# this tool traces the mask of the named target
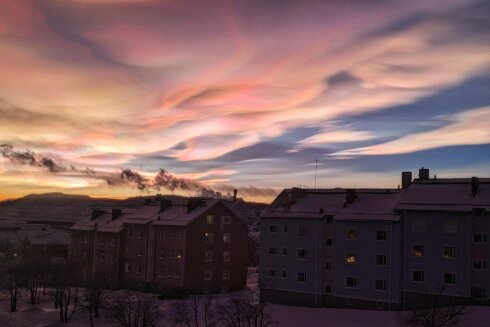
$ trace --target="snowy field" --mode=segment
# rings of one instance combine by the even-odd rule
[[[368,326],[385,327],[400,327],[401,325],[398,321],[398,316],[396,312],[344,309],[314,308],[297,307],[278,305],[272,305],[274,319],[279,322],[279,326],[290,327],[364,327]],[[0,298],[0,326],[12,327],[23,326],[51,327],[60,326],[70,326],[75,327],[90,326],[88,315],[78,312],[68,324],[58,322],[58,311],[53,308],[53,300],[48,296],[43,297],[40,304],[32,306],[28,303],[27,293],[20,301],[17,313],[8,313],[9,303],[5,297]],[[490,327],[490,307],[471,307],[472,313],[460,327]],[[95,326],[108,326],[109,322],[103,309],[100,317],[95,320]],[[253,288],[257,287],[257,274],[251,274],[249,280],[249,287]],[[169,304],[169,301],[161,301],[161,308],[163,312]],[[218,295],[218,302],[224,301],[229,294]],[[163,318],[159,326],[169,326]]]

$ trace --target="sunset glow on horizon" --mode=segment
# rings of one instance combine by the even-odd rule
[[[315,158],[318,158],[317,185],[323,187],[397,187],[401,171],[429,167],[442,177],[490,176],[490,6],[488,1],[466,0],[425,1],[216,1],[128,0],[16,1],[0,0],[0,144],[7,144],[20,151],[29,150],[65,165],[107,172],[131,169],[149,178],[162,168],[181,178],[189,179],[226,193],[235,186],[246,200],[269,202],[282,188],[299,185],[314,186]],[[133,185],[114,187],[99,179],[66,172],[54,173],[40,167],[18,165],[0,156],[0,200],[34,193],[57,192],[119,198],[141,194]],[[177,189],[176,194],[191,194]]]

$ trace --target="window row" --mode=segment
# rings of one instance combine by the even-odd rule
[[[213,271],[211,270],[204,270],[204,280],[212,280],[213,278]],[[230,278],[230,270],[222,270],[221,277],[222,280],[229,280]]]
[[[445,233],[456,233],[458,229],[458,222],[456,218],[444,218],[443,221],[442,228],[442,232]],[[421,217],[416,217],[412,219],[412,231],[415,232],[425,232],[426,230],[426,219]]]
[[[159,258],[162,259],[181,259],[182,257],[182,251],[180,250],[176,250],[170,249],[160,248],[159,253]]]
[[[221,216],[221,218],[220,223],[226,225],[230,225],[231,223],[231,216]],[[206,218],[206,223],[209,224],[214,224],[215,222],[215,217],[212,215],[207,215]]]
[[[213,243],[214,241],[214,234],[210,232],[208,232],[204,234],[205,242],[208,243]],[[223,233],[222,239],[224,243],[230,243],[231,241],[231,233]]]
[[[180,231],[159,231],[159,240],[181,240],[183,235],[184,234]]]
[[[297,235],[300,237],[307,237],[308,235],[308,227],[306,226],[299,226],[297,231]],[[268,232],[271,233],[278,233],[279,230],[277,225],[271,224],[268,227]],[[288,226],[286,225],[284,225],[282,229],[283,234],[284,233],[288,233]]]
[[[442,280],[445,285],[455,285],[456,283],[456,274],[452,272],[445,272],[444,271]],[[418,283],[422,283],[425,282],[425,272],[420,270],[414,270],[416,271],[412,271],[412,282]]]
[[[103,250],[101,253],[100,251],[98,255],[99,257],[99,261],[101,262],[105,262],[106,260],[106,254]],[[112,252],[110,255],[110,262],[113,263],[115,262],[115,256]],[[86,257],[86,251],[83,251],[83,255],[85,259]]]
[[[306,278],[306,273],[304,272],[297,272],[296,279],[297,282],[300,283],[306,283],[307,279]],[[276,278],[277,276],[277,270],[274,268],[271,268],[267,269],[267,277],[270,278]],[[280,278],[282,279],[286,279],[288,275],[286,270],[281,270]]]
[[[456,258],[456,247],[452,246],[444,246],[443,249],[442,253],[442,257],[446,259],[452,259]],[[412,256],[415,257],[423,257],[425,254],[425,246],[422,244],[414,244],[412,247]]]
[[[127,274],[128,273],[132,271],[133,268],[135,272],[137,274],[141,274],[143,272],[143,268],[141,264],[135,264],[133,267],[130,263],[126,262],[124,266],[124,270]]]
[[[145,237],[146,234],[145,231],[146,230],[140,229],[138,230],[137,231],[137,237],[140,238],[140,239]],[[126,234],[127,238],[131,238],[133,233],[133,230],[130,228],[126,228]]]
[[[299,248],[301,249],[297,249],[297,258],[302,260],[307,259],[308,255],[308,250],[304,248]],[[267,253],[270,255],[277,255],[278,253],[278,248],[276,247],[268,247]],[[288,249],[285,247],[283,247],[281,253],[284,256],[288,255]]]
[[[211,251],[205,251],[204,256],[204,261],[207,262],[213,262],[213,252]],[[222,254],[222,261],[225,262],[230,262],[231,260],[231,252],[229,251],[223,251]]]
[[[387,289],[387,281],[384,279],[376,279],[373,284],[374,290],[379,291],[386,291]],[[357,279],[357,277],[355,277],[349,276],[351,277],[346,277],[344,286],[347,288],[357,288],[358,284]]]
[[[377,230],[374,236],[374,239],[377,241],[386,241],[387,239],[387,231],[385,230]],[[346,238],[348,240],[357,240],[359,237],[358,231],[355,229],[350,229],[347,231]]]
[[[359,259],[359,257],[357,253],[351,252],[346,254],[345,259],[345,263],[348,264],[354,264],[358,263]],[[380,266],[386,266],[387,264],[387,255],[381,254],[376,254],[375,257],[375,265]],[[329,262],[329,266],[331,270],[331,265]]]
[[[165,268],[159,267],[157,271],[157,277],[160,278],[165,278],[163,277],[172,278],[177,278],[175,279],[181,278],[181,270],[176,268]]]

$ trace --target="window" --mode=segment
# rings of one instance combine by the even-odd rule
[[[112,252],[111,257],[111,263],[114,263],[115,261],[115,256]]]
[[[350,240],[357,240],[358,237],[357,230],[353,229],[349,229],[351,230],[348,230],[347,235],[347,239]]]
[[[327,238],[326,241],[326,243],[325,243],[327,247],[333,246],[333,240],[329,238]]]
[[[384,310],[385,308],[385,303],[383,302],[376,302],[376,308],[379,310]]]
[[[204,270],[204,280],[212,280],[212,271],[210,270]]]
[[[416,244],[418,245],[413,245],[413,249],[412,256],[417,257],[423,257],[424,255],[424,245],[422,245]]]
[[[160,248],[160,252],[159,250],[160,254],[159,256],[161,259],[165,258],[165,250],[166,249]]]
[[[277,248],[275,247],[269,247],[268,250],[268,254],[271,255],[276,255],[277,253]]]
[[[300,283],[306,283],[306,273],[304,272],[299,272],[297,276],[297,282]]]
[[[126,272],[130,272],[130,264],[126,262],[124,268],[125,266],[125,270],[124,271]]]
[[[205,242],[208,243],[212,243],[213,241],[213,233],[205,233]]]
[[[206,218],[206,223],[209,224],[214,224],[214,216],[212,215],[207,215]]]
[[[456,256],[456,247],[449,246],[445,246],[444,249],[443,257],[446,259],[454,259]]]
[[[308,235],[308,228],[305,226],[299,226],[298,231],[298,236],[301,237],[307,237]]]
[[[174,259],[181,259],[182,257],[182,251],[178,250],[175,250],[174,253]]]
[[[471,297],[474,299],[485,299],[486,297],[486,290],[485,288],[473,287],[471,289]]]
[[[386,291],[387,287],[386,289],[386,280],[375,280],[375,290],[378,291]]]
[[[225,280],[229,280],[230,278],[230,270],[223,270],[222,273],[222,279]]]
[[[349,306],[353,306],[354,304],[353,300],[351,298],[347,298],[346,300],[346,304]]]
[[[327,224],[332,224],[333,222],[333,216],[330,215],[326,217],[326,220]]]
[[[349,288],[355,288],[357,285],[357,281],[356,277],[347,277],[346,280],[346,287]]]
[[[158,278],[163,278],[164,273],[164,269],[162,268],[158,268]]]
[[[100,261],[103,262],[105,261],[105,252],[101,252],[100,255]]]
[[[378,230],[376,233],[376,240],[379,241],[385,241],[387,238],[387,232],[383,230]]]
[[[83,242],[84,244],[88,244],[88,236],[84,236],[83,238]]]
[[[473,269],[476,270],[486,270],[486,261],[484,260],[476,260],[474,261],[473,262]]]
[[[486,234],[474,234],[473,237],[473,242],[476,243],[486,243],[487,239],[486,241]]]
[[[141,264],[137,264],[136,269],[136,274],[141,274],[142,270],[142,268]]]
[[[281,278],[285,279],[286,277],[287,279],[287,272],[284,270],[282,270],[281,273]]]
[[[412,281],[415,282],[424,282],[425,278],[425,276],[424,271],[413,271],[412,274]]]
[[[126,232],[127,239],[128,238],[130,238],[132,234],[132,231],[129,227]]]
[[[138,238],[143,238],[145,235],[144,231],[142,230],[140,230],[138,236]]]
[[[125,250],[125,254],[128,255],[130,254],[130,247],[127,245],[126,244]]]
[[[387,256],[385,255],[376,255],[376,265],[381,266],[386,266],[387,262]]]
[[[228,225],[231,224],[231,216],[222,216],[221,219],[222,224]]]
[[[269,233],[277,233],[278,229],[277,231],[277,225],[269,225]]]
[[[174,271],[174,275],[173,277],[177,279],[179,279],[181,277],[181,273],[180,269],[175,269]]]
[[[288,226],[286,225],[284,226],[283,227],[283,233],[288,233]]]
[[[327,270],[331,270],[332,268],[331,262],[325,262],[325,269]]]
[[[456,282],[456,274],[454,273],[444,273],[444,284],[449,285],[454,285]]]
[[[230,243],[231,241],[231,233],[224,233],[223,238],[223,242],[226,243]]]
[[[224,251],[223,254],[223,260],[224,262],[228,262],[231,261],[231,252],[229,251]]]
[[[287,255],[287,248],[283,247],[282,250],[282,254],[283,256]]]
[[[426,222],[424,218],[414,218],[412,221],[412,231],[415,232],[425,232],[426,224]]]
[[[355,264],[357,261],[357,254],[355,253],[347,253],[346,256],[346,263],[349,264]]]
[[[455,218],[445,218],[443,221],[443,232],[446,233],[456,233],[457,231],[458,222],[457,221]]]
[[[141,247],[137,247],[137,256],[142,256],[143,251]]]
[[[114,247],[116,242],[115,238],[111,238],[111,242],[110,243],[111,247]]]
[[[275,278],[276,276],[276,269],[268,269],[267,272],[267,277],[271,278]]]
[[[330,294],[332,291],[332,289],[330,285],[326,285],[325,288],[325,293]]]
[[[181,231],[177,231],[176,233],[175,231],[175,239],[177,240],[181,240],[182,238],[182,233]]]
[[[209,251],[205,251],[205,262],[212,262],[213,260],[213,252]]]
[[[164,231],[160,231],[159,234],[159,238],[160,240],[164,240],[165,238],[165,232]]]
[[[308,253],[307,249],[298,249],[298,259],[302,259],[303,260],[307,258],[308,254]]]

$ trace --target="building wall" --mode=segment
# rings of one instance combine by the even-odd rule
[[[469,298],[471,283],[472,224],[471,215],[463,212],[411,211],[405,211],[404,233],[405,239],[404,244],[402,268],[405,273],[403,279],[402,291],[412,294],[418,293],[422,296],[427,293]],[[445,220],[454,219],[458,222],[456,232],[444,232],[443,228]],[[456,258],[444,258],[444,247],[456,247]],[[454,285],[444,284],[444,273],[455,273],[456,281]],[[424,271],[424,282],[413,281],[413,271]],[[424,251],[423,256],[414,256],[414,245],[424,245]],[[423,231],[415,231],[415,224],[420,224],[421,220],[425,222],[425,227]],[[410,306],[419,299],[412,297],[406,297],[406,305]]]
[[[124,239],[122,243],[124,251],[123,255],[124,259],[122,267],[122,282],[125,287],[134,288],[139,288],[146,287],[148,281],[146,277],[149,257],[148,253],[149,245],[149,224],[132,224],[124,223],[123,237]]]
[[[323,292],[323,268],[322,263],[325,234],[324,220],[317,219],[291,218],[269,218],[263,217],[261,223],[260,264],[259,282],[262,289],[280,291],[286,293],[297,293],[313,295],[315,304],[320,305]],[[307,228],[307,235],[303,237],[298,235],[300,227]],[[307,250],[307,257],[302,260],[299,256],[298,250]],[[299,273],[306,273],[306,281],[298,281]],[[270,247],[278,249],[276,254],[270,254]],[[277,227],[277,232],[270,232],[270,225]],[[282,301],[279,292],[274,294],[279,294],[274,302]],[[275,276],[270,276],[269,270],[275,269]],[[302,304],[299,296],[297,306]],[[283,249],[286,249],[287,253],[283,255]],[[307,305],[312,305],[309,299]],[[269,292],[271,296],[275,293]],[[283,229],[287,227],[287,232]]]
[[[474,288],[484,289],[482,296],[478,298],[476,293],[471,293],[475,303],[487,302],[490,301],[490,212],[487,212],[482,215],[478,214],[474,214],[472,220],[472,236],[475,234],[481,234],[486,235],[486,242],[477,243],[476,244],[472,238],[471,249],[471,263],[472,267],[471,278],[471,287]],[[481,261],[486,268],[478,268],[474,266],[474,261]]]
[[[194,292],[236,290],[244,288],[246,284],[248,260],[248,226],[243,222],[231,211],[224,204],[218,203],[193,221],[187,226],[186,237],[185,270],[184,275],[185,279],[184,284],[186,288]],[[222,224],[221,220],[223,216],[227,216],[231,217],[231,224]],[[212,252],[212,262],[205,262],[205,252]],[[225,262],[222,257],[225,251],[230,253],[230,261]],[[213,242],[206,242],[206,233],[213,233]],[[212,215],[214,220],[213,224],[208,224],[206,220],[207,215]],[[224,269],[230,272],[229,279],[225,280],[223,278]],[[211,280],[205,280],[205,271],[211,271]],[[225,234],[231,236],[231,240],[229,243],[224,241]]]
[[[97,278],[103,280],[105,285],[110,285],[111,288],[117,288],[119,281],[119,272],[118,267],[120,246],[119,233],[112,233],[96,231],[94,234],[93,243],[93,255],[92,253],[93,263],[91,269],[91,274],[96,274]]]
[[[72,233],[72,242],[71,240],[69,259],[72,263],[80,267],[83,280],[86,280],[92,271],[93,247],[93,237],[94,235],[92,231],[83,231],[73,230]]]
[[[378,302],[378,309],[384,308],[389,309],[392,303],[400,303],[400,285],[398,276],[400,276],[400,233],[399,222],[347,221],[334,221],[332,225],[333,235],[333,245],[331,249],[334,254],[331,263],[330,273],[325,280],[331,287],[331,296],[335,301],[335,306],[341,306],[342,302],[346,306],[355,305],[355,300],[363,305],[367,302]],[[356,281],[355,287],[347,287],[346,282],[347,277],[353,277]],[[376,255],[385,256],[385,265],[376,265]],[[377,231],[386,231],[386,240],[377,240]],[[376,279],[384,284],[385,290],[376,290]],[[355,254],[355,263],[349,263],[346,257],[351,254]],[[354,231],[357,235],[356,239],[350,239],[348,235],[350,231]]]

